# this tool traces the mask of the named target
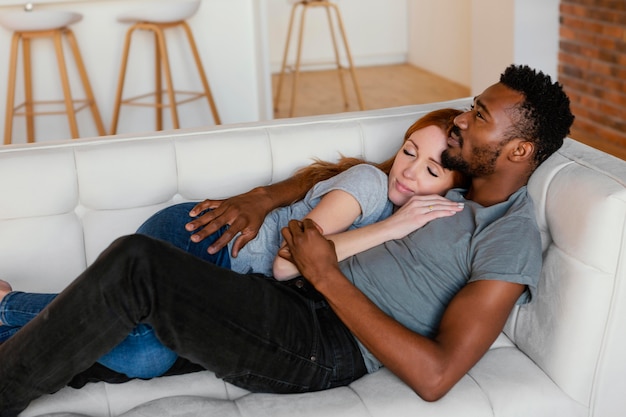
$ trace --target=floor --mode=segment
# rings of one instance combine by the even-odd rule
[[[374,109],[447,100],[469,96],[469,88],[449,81],[436,75],[407,64],[397,65],[356,68],[356,77],[361,89],[365,109]],[[347,108],[343,102],[339,78],[336,70],[301,72],[299,76],[295,108],[293,116],[317,115],[359,110],[358,102],[352,80],[348,72],[344,70],[344,78],[348,99]],[[289,117],[293,74],[287,73],[283,81],[279,105],[275,114],[276,118]],[[275,97],[279,77],[275,73],[273,77],[274,97]]]
[[[357,80],[361,88],[365,110],[448,100],[469,96],[470,92],[468,88],[416,67],[406,64],[396,65],[356,68]],[[344,77],[348,98],[348,107],[344,106],[339,79],[336,70],[301,72],[297,91],[296,104],[293,116],[320,115],[359,110],[359,107],[351,77],[345,72]],[[581,132],[572,129],[571,136],[584,143],[626,160],[626,149],[594,140]],[[276,118],[290,117],[289,113],[293,78],[293,74],[288,73],[283,80],[281,95],[275,114]],[[275,97],[279,77],[276,73],[273,77],[274,97]]]

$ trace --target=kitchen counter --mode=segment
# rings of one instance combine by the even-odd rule
[[[272,118],[271,83],[266,42],[265,0],[203,0],[199,10],[188,22],[193,32],[218,109],[223,123],[236,123],[268,119]],[[39,0],[32,3],[35,9],[49,9],[70,10],[83,14],[83,20],[70,26],[76,36],[105,127],[109,130],[124,38],[129,25],[117,22],[116,15],[165,0]],[[152,91],[154,82],[153,42],[146,32],[133,35],[124,96]],[[47,39],[33,40],[34,89],[37,100],[61,99],[62,95],[53,46]],[[167,36],[174,85],[177,90],[202,90],[188,45],[181,33],[173,30]],[[121,111],[118,133],[150,131],[154,129],[154,109],[124,106]],[[196,127],[214,124],[206,101],[199,100],[179,106],[180,127]],[[40,116],[36,118],[37,141],[69,138],[68,122],[64,116]],[[0,64],[0,123],[4,124],[6,88],[11,32],[0,27],[0,51],[6,55]],[[97,136],[90,113],[85,110],[78,113],[80,137]],[[14,143],[24,143],[25,125],[23,116],[14,119]],[[68,64],[72,81],[72,94],[81,99],[84,95],[70,57]],[[0,0],[0,12],[22,10],[26,1]],[[18,85],[16,91],[16,104],[23,100],[22,68],[18,64]],[[165,128],[172,126],[165,115]],[[66,58],[71,56],[65,47]]]
[[[67,3],[78,2],[95,1],[99,0],[38,0],[29,2],[24,0],[20,1],[8,0],[0,0],[0,7],[5,6],[22,6],[28,3],[36,4],[55,3]]]

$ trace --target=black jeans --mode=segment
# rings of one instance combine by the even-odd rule
[[[0,347],[0,416],[14,415],[40,395],[53,392],[65,386],[73,376],[90,367],[97,359],[123,340],[138,322],[152,325],[161,342],[188,360],[214,372],[220,378],[251,391],[281,393],[315,391],[348,384],[366,373],[362,357],[353,336],[332,311],[322,296],[302,278],[283,283],[260,275],[242,275],[205,262],[166,243],[141,235],[133,235],[118,239],[38,316]]]

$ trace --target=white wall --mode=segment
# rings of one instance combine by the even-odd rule
[[[470,31],[471,1],[461,0],[409,0],[408,7],[409,33],[409,43],[408,62],[416,66],[437,74],[452,81],[468,86],[471,82],[470,72],[472,57],[472,49]]]
[[[472,94],[478,94],[494,82],[505,67],[511,63],[528,65],[549,74],[555,81],[558,76],[559,0],[473,0],[472,23]]]
[[[514,31],[515,47],[515,63],[528,65],[550,75],[555,81],[558,77],[559,26],[559,0],[515,0],[515,27]]]
[[[471,95],[480,94],[484,89],[497,81],[503,69],[514,62],[514,4],[515,0],[472,0],[471,27],[471,46],[472,56],[470,69],[471,73]]]
[[[356,66],[382,65],[406,62],[408,47],[407,22],[407,0],[337,0],[336,3],[341,12],[353,60]],[[334,58],[327,18],[323,8],[314,8],[307,12],[302,56],[303,70],[310,69],[331,68]],[[292,8],[287,0],[267,0],[269,57],[272,72],[279,72],[282,61],[289,20]],[[290,62],[294,62],[301,12],[297,11],[291,46]]]
[[[529,65],[551,75],[555,80],[558,73],[558,14],[559,0],[440,0],[436,2],[428,0],[409,0],[410,25],[409,60],[411,64],[441,75],[451,80],[470,87],[472,95],[478,94],[496,81],[504,68],[512,63]]]

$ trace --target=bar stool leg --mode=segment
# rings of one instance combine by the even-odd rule
[[[86,69],[79,50],[77,42],[73,33],[70,29],[65,29],[65,33],[78,70],[79,74],[91,113],[99,135],[104,136],[106,133],[104,127],[94,96],[87,74]]]
[[[124,87],[126,70],[127,66],[131,41],[132,35],[137,27],[137,23],[128,29],[125,39],[124,48],[122,54],[122,62],[121,62],[115,101],[112,117],[111,128],[109,133],[112,135],[116,134],[119,118],[119,114],[121,105],[123,88]]]
[[[366,108],[364,106],[360,88],[357,81],[356,74],[351,54],[347,40],[347,38],[339,9],[335,4],[329,3],[329,4],[335,11],[336,16],[338,21],[340,31],[342,36],[352,78],[359,105],[360,110],[364,110]]]
[[[192,32],[187,23],[183,20],[162,22],[139,21],[129,28],[127,32],[121,65],[111,128],[111,134],[116,134],[121,104],[140,106],[155,107],[156,130],[163,130],[164,116],[163,112],[165,107],[170,107],[172,124],[172,129],[179,129],[180,125],[178,109],[178,105],[206,97],[212,113],[215,124],[222,124],[217,109],[198,51]],[[155,56],[154,61],[155,71],[154,92],[132,97],[122,98],[130,50],[131,39],[136,29],[152,32],[154,39]],[[166,29],[182,27],[184,29],[203,87],[203,92],[197,91],[175,91],[165,34]],[[141,102],[141,99],[154,94],[154,102],[149,103]],[[177,101],[178,93],[191,96],[189,98]]]
[[[54,35],[54,40],[55,48],[64,96],[66,109],[72,138],[76,139],[79,137],[75,114],[74,105],[72,98],[68,74],[62,47],[62,31],[57,31]]]
[[[340,84],[345,108],[349,106],[347,91],[343,74],[338,45],[333,22],[331,8],[334,10],[340,34],[343,40],[350,71],[359,107],[362,111],[365,109],[352,58],[339,9],[336,5],[328,1],[321,0],[313,3],[305,3],[301,2],[293,4],[287,32],[287,36],[281,69],[278,79],[276,94],[274,100],[274,111],[277,112],[281,94],[283,80],[286,69],[296,10],[300,6],[302,6],[302,11],[295,65],[292,83],[291,101],[289,117],[293,117],[295,110],[297,89],[299,78],[301,63],[301,56],[306,13],[310,7],[324,7],[326,10],[332,42],[334,50]]]
[[[349,106],[348,97],[343,75],[343,69],[341,65],[340,57],[337,43],[336,38],[334,27],[332,20],[330,8],[328,4],[324,6],[327,15],[331,37],[332,42],[337,66],[337,72],[344,101],[344,107],[346,110]]]
[[[172,124],[174,129],[179,129],[179,122],[175,95],[175,91],[173,85],[166,44],[164,34],[161,28],[156,25],[149,25],[151,26],[155,26],[154,30],[158,38],[157,42],[160,52],[161,61],[164,72],[168,92],[170,111],[171,109]]]
[[[277,112],[280,98],[282,90],[282,85],[284,76],[286,69],[286,65],[289,51],[291,36],[292,38],[292,32],[296,9],[300,6],[300,3],[295,3],[292,7],[288,28],[283,57],[280,74],[279,74],[276,93],[274,101],[274,111]]]
[[[25,117],[27,133],[27,143],[34,143],[35,128],[34,121],[34,104],[32,84],[32,67],[30,42],[30,38],[28,34],[22,34],[22,40],[23,62],[25,93],[25,100],[24,104],[25,108]]]
[[[17,59],[20,37],[20,33],[14,33],[12,38],[9,65],[9,71],[7,91],[7,96],[5,114],[4,145],[12,144],[12,129],[14,113],[15,87],[17,67]]]
[[[186,22],[181,22],[182,26],[184,29],[187,36],[190,47],[195,60],[196,64],[203,87],[206,96],[214,119],[215,124],[219,125],[221,122],[217,109],[209,84],[203,65],[198,52],[197,46],[190,28]]]
[[[308,5],[304,4],[303,7],[304,7],[301,15],[301,19],[299,35],[297,50],[296,62],[294,71],[294,75],[292,85],[292,91],[290,108],[289,117],[293,117],[295,109],[296,101],[297,86],[298,84],[300,71],[301,59],[301,55],[303,40],[306,13],[308,9]]]
[[[159,131],[163,129],[163,100],[162,93],[163,95],[162,80],[161,55],[159,45],[159,39],[158,34],[154,32],[155,65],[155,110],[156,130]]]

